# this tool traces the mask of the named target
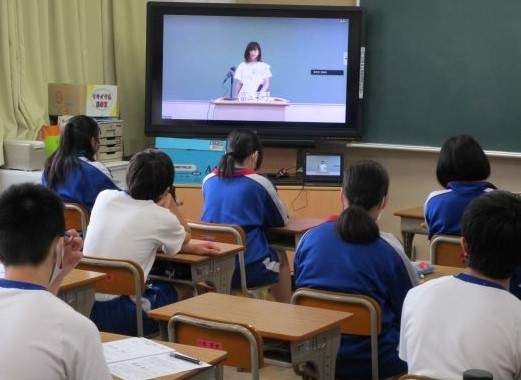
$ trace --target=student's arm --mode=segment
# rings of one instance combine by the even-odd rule
[[[183,244],[181,250],[183,253],[187,253],[199,255],[211,255],[216,254],[220,252],[218,245],[213,242],[207,241],[200,242],[196,243],[192,241]]]
[[[241,90],[243,86],[243,83],[239,80],[237,80],[236,94],[240,94],[239,93]]]
[[[78,235],[77,231],[73,230],[66,231],[69,236],[64,238],[64,252],[63,259],[61,265],[61,271],[52,283],[48,285],[48,290],[55,295],[58,293],[60,286],[64,279],[77,265],[80,261],[83,256],[81,250],[83,246],[83,241]]]
[[[182,213],[179,209],[173,197],[170,192],[166,192],[160,199],[157,203],[160,206],[168,209],[171,213],[175,215],[185,230],[186,234],[184,241],[186,244],[191,238],[191,230],[186,219]]]

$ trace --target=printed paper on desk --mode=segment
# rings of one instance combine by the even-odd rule
[[[111,373],[119,378],[127,380],[144,380],[173,374],[189,370],[210,367],[208,363],[195,364],[171,357],[170,354],[174,350],[164,345],[157,343],[145,338],[129,338],[103,344],[104,353]]]

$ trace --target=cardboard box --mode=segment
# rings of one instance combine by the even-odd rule
[[[175,171],[175,184],[201,184],[204,177],[212,171],[217,165],[225,152],[225,141],[217,140],[183,139],[171,138],[156,138],[156,148],[168,154],[174,163]]]
[[[45,152],[45,145],[43,141],[27,140],[4,140],[4,162],[5,160],[4,168],[31,171],[39,170],[43,169],[46,157]]]
[[[119,112],[118,101],[117,86],[113,85],[82,84],[48,83],[48,97],[49,115],[86,115],[96,117],[119,117]]]

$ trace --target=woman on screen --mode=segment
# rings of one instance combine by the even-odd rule
[[[269,78],[272,77],[270,66],[262,61],[262,53],[261,48],[258,42],[250,42],[246,47],[244,54],[244,61],[239,64],[235,73],[234,78],[238,81],[236,92],[239,99],[244,98],[256,98],[256,93],[264,93],[268,91],[270,80]]]

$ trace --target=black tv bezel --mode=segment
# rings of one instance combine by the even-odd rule
[[[273,146],[313,146],[318,140],[329,140],[350,141],[362,139],[362,110],[365,45],[364,35],[365,27],[365,11],[362,7],[340,6],[321,6],[265,4],[209,3],[164,2],[147,2],[145,112],[145,135],[155,137],[200,138],[218,139],[223,138],[234,128],[250,128],[255,130],[265,144]],[[348,57],[350,61],[348,70],[346,119],[344,123],[254,121],[226,120],[162,119],[162,108],[163,19],[164,15],[207,15],[228,16],[314,18],[346,18],[350,20]]]

